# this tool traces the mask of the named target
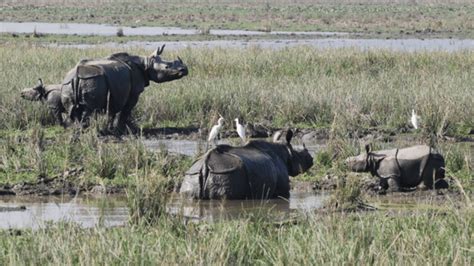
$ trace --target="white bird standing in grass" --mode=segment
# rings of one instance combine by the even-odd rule
[[[207,145],[209,145],[209,141],[210,143],[211,141],[215,144],[213,145],[217,145],[217,137],[219,133],[219,132],[223,125],[225,120],[223,117],[220,117],[217,124],[213,126],[210,132],[208,137],[208,141]],[[206,151],[208,147],[209,146],[206,146]]]
[[[246,132],[245,125],[244,127],[241,123],[240,125],[239,121],[237,117],[234,121],[236,122],[236,129],[239,136],[242,140],[244,144],[246,141]]]
[[[411,121],[410,119],[412,126],[415,128],[413,129],[418,129],[418,121],[419,117],[416,114],[413,108],[412,110]]]

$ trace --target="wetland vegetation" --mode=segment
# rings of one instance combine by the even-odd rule
[[[474,26],[471,18],[474,16],[474,6],[471,0],[458,0],[447,3],[443,1],[425,0],[413,2],[402,0],[395,1],[383,0],[329,1],[291,1],[287,0],[271,1],[223,1],[215,0],[202,2],[198,1],[143,1],[139,4],[134,0],[100,1],[93,3],[89,1],[63,1],[50,0],[46,1],[5,1],[0,6],[2,21],[32,21],[74,23],[104,23],[131,26],[166,26],[202,29],[205,33],[208,29],[239,29],[269,31],[281,30],[286,31],[320,31],[357,32],[365,34],[375,34],[383,37],[396,35],[401,36],[421,34],[427,36],[437,35],[468,38],[473,36]]]
[[[404,53],[386,50],[320,49],[302,46],[276,50],[251,47],[245,49],[209,48],[189,48],[178,50],[165,50],[163,58],[181,57],[189,67],[189,76],[176,82],[150,85],[142,95],[133,115],[142,132],[161,132],[167,127],[203,129],[193,135],[164,136],[182,138],[204,139],[207,131],[221,114],[230,122],[236,117],[272,130],[287,127],[323,132],[324,146],[316,152],[312,169],[291,182],[321,189],[323,183],[330,180],[332,197],[323,210],[299,214],[286,221],[276,220],[267,209],[231,220],[190,222],[179,215],[167,215],[164,206],[195,158],[173,154],[165,150],[152,151],[141,141],[154,135],[129,135],[121,138],[103,137],[97,133],[106,121],[100,114],[76,141],[70,141],[77,133],[74,127],[64,129],[54,124],[54,119],[40,102],[29,102],[20,98],[20,89],[34,86],[40,77],[45,84],[60,83],[66,72],[81,59],[105,57],[120,50],[109,48],[84,49],[41,47],[37,42],[92,42],[130,40],[130,36],[116,37],[44,36],[40,38],[1,35],[0,53],[0,193],[12,191],[29,192],[24,187],[39,187],[32,194],[91,192],[96,185],[126,193],[131,221],[126,226],[114,228],[97,227],[85,229],[71,222],[51,224],[39,229],[0,230],[0,264],[153,264],[157,262],[168,264],[440,264],[471,265],[473,260],[472,239],[474,225],[471,198],[473,190],[474,74],[474,54],[473,50]],[[335,4],[324,1],[299,1],[301,5],[288,5],[288,1],[243,1],[229,6],[227,1],[215,1],[212,7],[194,2],[147,1],[140,6],[133,5],[137,1],[123,0],[119,6],[113,1],[103,1],[92,7],[88,1],[4,1],[0,6],[2,21],[29,21],[111,23],[133,26],[174,26],[205,29],[214,28],[261,30],[309,30],[359,32],[384,36],[439,33],[444,36],[470,37],[473,33],[472,19],[474,8],[470,1],[456,0],[447,4],[433,0],[423,0],[416,3],[367,0],[345,1]],[[374,149],[424,143],[434,145],[445,156],[447,177],[452,188],[438,193],[429,191],[380,196],[370,193],[363,181],[369,176],[349,173],[343,166],[344,158],[358,153],[361,143],[373,143]],[[354,211],[361,201],[370,203],[384,201],[376,211]],[[408,121],[413,108],[421,117],[420,130],[411,129]],[[147,56],[152,50],[132,48],[126,52]],[[137,39],[158,41],[177,36],[143,37]],[[228,122],[224,128],[226,138],[235,128]],[[159,3],[162,13],[151,13]],[[212,38],[201,35],[194,37],[184,36],[180,38]]]

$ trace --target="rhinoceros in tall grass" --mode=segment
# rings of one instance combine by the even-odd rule
[[[163,52],[164,46],[157,49],[151,56],[147,57],[137,56],[126,53],[117,53],[103,59],[85,60],[80,61],[74,68],[67,73],[63,82],[62,95],[62,102],[73,121],[75,120],[82,121],[83,126],[87,126],[88,119],[93,111],[106,111],[108,114],[108,124],[110,128],[113,125],[116,114],[120,113],[118,120],[118,127],[123,128],[130,117],[132,110],[138,102],[139,96],[150,83],[150,80],[159,83],[180,79],[188,74],[188,68],[179,57],[174,61],[165,61],[161,59],[159,55]]]
[[[66,126],[61,113],[66,112],[61,100],[61,90],[62,84],[43,85],[42,79],[38,79],[38,84],[34,87],[30,88],[26,88],[21,91],[21,97],[28,100],[33,101],[40,101],[47,105],[53,114],[56,120],[61,126]]]
[[[226,145],[220,145],[206,153],[203,157],[196,161],[188,171],[180,189],[180,194],[197,199],[257,199],[283,197],[288,199],[290,189],[289,176],[295,176],[308,170],[313,165],[313,159],[306,148],[299,150],[295,150],[290,143],[293,133],[289,130],[286,136],[286,143],[272,143],[260,140],[252,140],[242,147],[234,147]]]
[[[346,163],[352,171],[359,172],[370,172],[373,176],[377,176],[380,181],[380,187],[383,191],[389,188],[389,182],[393,190],[398,190],[409,189],[417,187],[424,188],[440,188],[447,188],[448,184],[444,181],[445,171],[445,162],[443,156],[436,152],[431,147],[424,145],[419,145],[406,148],[375,151],[371,151],[367,144],[365,153],[346,159]]]

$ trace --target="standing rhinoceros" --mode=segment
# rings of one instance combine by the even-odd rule
[[[196,161],[187,173],[180,189],[180,193],[186,196],[198,199],[244,199],[248,198],[257,199],[281,197],[288,198],[290,189],[289,176],[295,176],[304,172],[312,166],[313,159],[306,148],[302,150],[295,150],[290,143],[293,133],[289,130],[286,136],[286,143],[274,143],[258,140],[249,141],[244,147],[234,147],[226,145],[220,145],[206,153],[203,157]]]
[[[66,126],[63,119],[62,114],[65,110],[62,104],[61,97],[61,90],[62,84],[47,85],[43,85],[42,79],[39,79],[38,85],[32,88],[27,88],[21,91],[21,97],[28,100],[33,101],[41,101],[46,104],[53,114],[57,122],[62,126]]]
[[[171,62],[162,60],[159,55],[163,52],[164,46],[158,48],[150,57],[144,57],[120,53],[114,54],[104,59],[90,60],[82,60],[71,70],[67,74],[63,82],[62,95],[62,101],[72,120],[78,120],[83,122],[83,126],[87,125],[88,119],[91,113],[95,111],[106,110],[108,114],[108,126],[112,126],[116,114],[120,112],[118,128],[123,128],[128,120],[132,110],[138,101],[140,95],[149,84],[150,80],[160,83],[182,78],[188,74],[188,70],[186,66],[178,56],[178,60]]]
[[[433,182],[436,188],[447,188],[447,183],[443,180],[445,171],[444,172],[445,163],[444,158],[430,147],[425,145],[419,145],[401,149],[395,149],[376,151],[370,151],[370,148],[367,144],[365,153],[357,156],[346,159],[346,163],[354,172],[370,172],[373,176],[377,176],[380,180],[380,187],[384,190],[388,189],[390,181],[393,190],[398,190],[417,187],[417,186],[429,188],[433,188]]]

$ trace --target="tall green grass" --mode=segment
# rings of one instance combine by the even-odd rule
[[[328,127],[334,123],[346,130],[376,127],[382,128],[403,129],[407,127],[411,109],[415,109],[421,117],[421,127],[424,132],[442,134],[465,133],[474,127],[473,89],[474,79],[474,53],[470,51],[451,53],[438,52],[404,53],[383,51],[333,50],[321,50],[305,47],[279,50],[247,49],[189,49],[165,52],[164,58],[173,58],[179,54],[189,66],[190,74],[183,79],[163,84],[153,84],[143,93],[136,109],[135,116],[143,127],[160,127],[166,121],[185,126],[192,124],[208,126],[211,122],[210,114],[218,112],[230,120],[236,117],[252,122],[270,121],[274,126],[297,125]],[[24,46],[21,50],[16,47],[5,46],[0,48],[1,59],[0,88],[1,93],[0,129],[24,129],[37,122],[48,125],[53,123],[46,110],[38,104],[20,99],[19,92],[22,88],[32,86],[40,76],[47,83],[60,83],[64,75],[81,58],[103,57],[118,50],[102,49],[87,50],[42,48]],[[146,55],[151,51],[131,49],[131,53]]]
[[[279,264],[370,264],[381,265],[390,264],[443,265],[447,264],[464,265],[472,265],[472,248],[473,212],[462,209],[442,211],[410,211],[355,214],[334,213],[326,214],[312,214],[301,220],[296,224],[280,224],[264,217],[242,219],[212,223],[184,224],[182,220],[162,216],[154,226],[139,225],[120,228],[100,228],[84,229],[68,224],[60,224],[37,230],[22,230],[18,235],[11,231],[0,231],[0,264],[11,264],[148,264]]]
[[[180,55],[189,66],[190,74],[181,80],[160,84],[151,84],[142,95],[133,115],[144,129],[172,125],[183,126],[196,125],[206,128],[215,122],[215,114],[220,113],[230,122],[236,116],[250,122],[266,122],[276,127],[285,126],[324,127],[330,129],[331,141],[325,158],[317,158],[323,163],[322,168],[339,167],[340,160],[354,153],[358,144],[348,142],[348,137],[369,128],[405,131],[412,108],[421,116],[421,135],[464,135],[474,128],[474,89],[474,53],[470,51],[450,53],[438,52],[404,53],[383,51],[333,50],[320,50],[307,47],[291,48],[280,50],[265,50],[253,47],[248,49],[187,49],[176,51],[165,51],[163,57],[170,59]],[[24,46],[0,46],[0,138],[2,182],[10,182],[24,178],[29,179],[42,174],[52,175],[72,167],[87,165],[87,176],[122,180],[135,171],[136,165],[144,166],[134,158],[147,161],[150,156],[138,141],[128,141],[126,145],[102,142],[97,137],[103,116],[81,136],[81,142],[70,142],[72,131],[51,126],[55,123],[46,107],[37,102],[29,102],[18,97],[21,88],[33,86],[40,77],[47,83],[60,83],[65,73],[81,59],[103,57],[118,51],[109,49],[59,49]],[[470,175],[472,163],[464,163],[472,158],[469,152],[452,154],[461,158],[448,159],[448,166]],[[131,48],[129,53],[146,55],[152,51]],[[40,137],[47,140],[42,142],[34,141]],[[226,124],[226,129],[232,129],[232,125]]]

